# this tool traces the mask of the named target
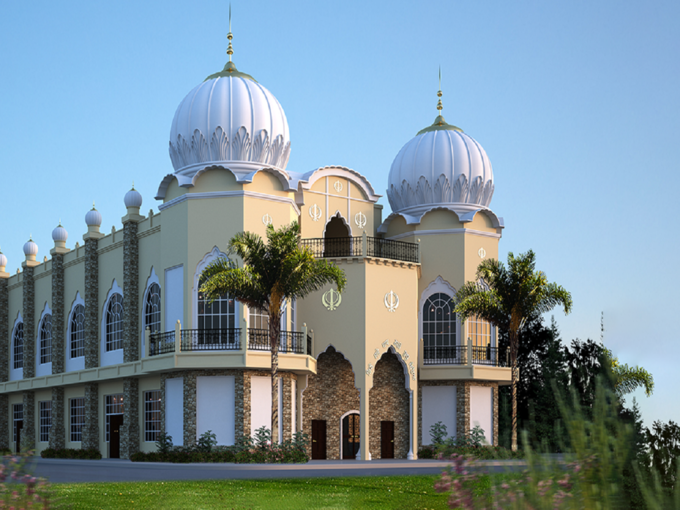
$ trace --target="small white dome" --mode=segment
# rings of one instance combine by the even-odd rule
[[[142,196],[134,187],[129,191],[127,192],[124,198],[124,201],[126,208],[134,207],[139,208],[142,204]]]
[[[85,221],[88,227],[93,226],[97,226],[97,227],[101,226],[102,221],[102,217],[99,211],[94,208],[88,212],[85,217]]]
[[[68,237],[68,233],[64,227],[60,224],[53,230],[52,235],[52,237],[53,241],[58,242],[66,242]]]
[[[284,111],[278,101],[268,90],[249,75],[237,71],[233,63],[229,62],[221,72],[212,75],[189,92],[177,108],[171,127],[169,147],[170,156],[176,174],[191,176],[211,164],[224,164],[232,167],[234,162],[247,163],[246,167],[252,167],[250,171],[265,167],[274,167],[284,171],[288,162],[290,151],[290,140],[288,124]]]
[[[24,244],[23,249],[24,253],[27,257],[31,256],[35,257],[37,255],[38,251],[38,245],[31,239]]]
[[[3,254],[1,250],[0,251],[0,268],[5,268],[7,264],[7,257]]]
[[[415,137],[404,145],[393,162],[389,174],[387,195],[393,212],[406,212],[451,204],[488,207],[494,191],[494,182],[492,168],[489,159],[481,145],[457,127],[447,124],[442,116],[438,116],[433,125],[420,131]]]

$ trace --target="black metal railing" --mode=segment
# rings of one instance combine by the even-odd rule
[[[311,353],[311,339],[308,338],[307,345],[305,345],[304,332],[286,331],[281,331],[279,339],[279,352],[285,353],[306,354]],[[269,340],[269,329],[264,329],[248,328],[248,350],[271,351],[271,344]]]
[[[229,328],[227,329],[182,329],[180,334],[181,336],[181,351],[185,352],[198,351],[240,350],[240,328]]]
[[[160,333],[160,332],[151,334],[149,346],[149,356],[153,356],[163,354],[175,352],[175,331],[170,332]]]
[[[425,365],[445,364],[463,365],[468,364],[468,359],[471,355],[471,364],[504,367],[508,367],[507,350],[489,346],[485,347],[479,346],[472,346],[471,351],[468,351],[468,346],[464,345],[458,345],[456,346],[428,346],[424,347],[424,359],[423,361]]]
[[[418,263],[418,244],[371,237],[366,237],[366,253],[363,253],[363,237],[346,237],[344,238],[310,238],[301,240],[301,245],[310,249],[316,258],[329,258],[359,256],[366,256]]]

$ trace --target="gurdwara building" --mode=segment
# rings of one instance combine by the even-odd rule
[[[100,233],[102,214],[94,208],[86,213],[83,240],[67,248],[68,232],[61,224],[52,231],[54,245],[43,259],[32,239],[24,245],[25,258],[16,274],[6,272],[7,256],[0,254],[0,448],[96,448],[106,457],[129,458],[135,451],[154,451],[159,432],[171,434],[175,445],[189,445],[210,429],[225,446],[271,422],[271,363],[267,311],[250,309],[226,295],[210,304],[200,290],[203,269],[215,259],[227,256],[227,241],[238,232],[249,231],[264,236],[268,224],[277,227],[299,221],[303,245],[345,270],[348,283],[342,295],[332,286],[285,305],[280,335],[279,438],[288,439],[298,430],[310,434],[312,458],[344,459],[417,458],[418,445],[430,443],[430,426],[441,420],[451,434],[465,433],[478,423],[490,444],[498,442],[498,387],[511,381],[506,354],[498,349],[496,332],[487,322],[471,319],[461,323],[454,312],[453,297],[464,283],[475,279],[477,265],[486,257],[496,258],[504,223],[489,207],[495,187],[491,164],[481,144],[441,116],[441,91],[437,118],[403,146],[392,163],[386,189],[392,213],[384,219],[378,193],[360,172],[341,166],[323,166],[310,171],[288,169],[291,135],[283,107],[266,87],[234,66],[230,42],[228,65],[198,84],[179,104],[170,128],[169,150],[173,171],[159,178],[158,213],[141,214],[142,195],[133,189],[124,196],[122,228]]]

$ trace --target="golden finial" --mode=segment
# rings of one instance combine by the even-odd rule
[[[441,65],[439,68],[439,89],[437,95],[439,98],[437,106],[438,114],[441,115],[441,111],[443,107],[441,99],[442,95],[441,86]]]
[[[96,210],[95,207],[95,201],[93,201],[93,205],[92,210]]]
[[[232,41],[233,36],[231,30],[231,4],[230,2],[229,9],[229,31],[227,35],[229,42],[228,46],[227,53],[229,56],[229,62],[233,61],[232,60],[233,49],[231,41]]]

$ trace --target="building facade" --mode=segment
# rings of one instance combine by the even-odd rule
[[[226,295],[210,304],[200,292],[202,272],[209,263],[226,255],[227,241],[241,230],[264,235],[268,223],[276,227],[299,221],[303,245],[345,270],[348,283],[342,295],[330,286],[301,300],[285,303],[280,339],[279,436],[287,440],[298,430],[310,434],[312,458],[417,458],[418,445],[429,443],[429,427],[441,420],[451,434],[464,433],[479,423],[489,443],[498,442],[498,387],[511,381],[505,353],[498,351],[496,333],[488,323],[473,318],[462,323],[452,310],[456,289],[474,278],[477,266],[484,257],[496,258],[504,222],[488,208],[495,188],[491,165],[482,147],[462,130],[446,123],[441,114],[403,147],[392,164],[386,189],[392,213],[384,219],[378,193],[361,173],[341,166],[326,166],[304,173],[287,169],[291,138],[284,110],[270,91],[232,64],[230,42],[230,63],[194,88],[178,106],[171,128],[169,148],[173,171],[161,179],[157,195],[159,213],[141,214],[142,195],[133,189],[125,195],[122,228],[100,233],[102,215],[94,208],[85,214],[86,233],[69,249],[67,232],[60,224],[53,232],[54,247],[40,262],[37,245],[30,239],[24,246],[25,259],[16,275],[5,272],[8,260],[0,253],[0,448],[97,448],[106,457],[128,457],[137,451],[153,451],[159,431],[172,435],[174,444],[190,445],[208,429],[226,446],[270,423],[271,399],[270,350],[267,311],[251,310]]]

